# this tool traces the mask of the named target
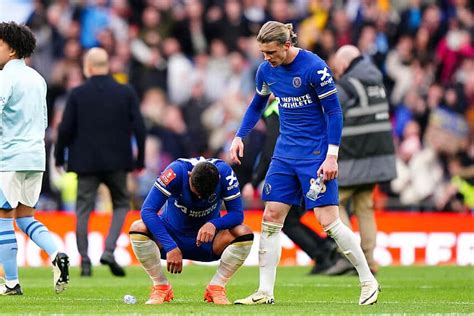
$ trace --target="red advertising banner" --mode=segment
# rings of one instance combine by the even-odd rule
[[[390,212],[376,212],[376,218],[378,227],[377,246],[374,255],[380,265],[408,265],[417,264],[434,265],[443,264],[474,265],[474,216],[466,214],[438,213],[412,213]],[[74,214],[61,212],[37,212],[36,217],[47,226],[62,249],[70,255],[72,265],[79,265],[80,259],[76,246],[75,229],[76,220]],[[103,251],[105,239],[110,224],[111,214],[96,213],[91,215],[89,226],[89,254],[94,265],[99,263],[99,259]],[[30,240],[22,233],[17,230],[17,235],[19,250],[18,260],[20,266],[39,266],[48,264],[47,256]],[[139,218],[139,212],[132,211],[127,216],[122,233],[118,240],[115,255],[118,262],[123,265],[137,264],[129,241],[127,232],[131,223]],[[280,265],[306,265],[311,263],[311,259],[292,242],[287,236],[282,233],[282,255]],[[262,211],[245,211],[245,223],[255,231],[258,240],[262,215]],[[313,212],[308,212],[301,220],[321,235],[325,235],[318,223],[317,225]],[[245,264],[250,265],[258,265],[258,252],[256,242]],[[357,223],[353,222],[353,228],[357,232]]]

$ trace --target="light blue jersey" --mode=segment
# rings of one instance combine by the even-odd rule
[[[45,171],[45,148],[44,137],[47,126],[46,83],[42,76],[36,71],[26,65],[24,59],[15,59],[8,62],[0,73],[0,171]]]

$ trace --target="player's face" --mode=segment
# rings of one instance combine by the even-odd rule
[[[4,69],[3,68],[7,62],[11,59],[12,56],[14,56],[14,52],[7,43],[0,39],[0,69]]]
[[[287,56],[289,48],[291,46],[289,42],[284,43],[286,44],[281,44],[275,41],[267,43],[259,43],[260,50],[263,53],[264,59],[270,63],[272,67],[276,67],[282,64],[285,60]]]

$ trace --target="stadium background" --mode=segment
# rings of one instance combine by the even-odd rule
[[[1,0],[0,5],[0,21],[14,20],[29,25],[37,37],[38,47],[29,63],[43,75],[48,83],[49,126],[46,139],[49,159],[69,91],[84,81],[81,70],[82,56],[87,49],[96,46],[104,47],[111,55],[111,71],[116,80],[133,85],[141,97],[141,109],[148,129],[146,170],[129,175],[129,188],[133,197],[131,209],[138,210],[157,174],[176,158],[202,155],[226,158],[226,153],[254,89],[254,75],[261,58],[254,35],[266,20],[295,23],[300,46],[319,54],[331,66],[334,53],[341,45],[352,43],[376,63],[383,73],[390,104],[397,155],[398,179],[379,186],[374,193],[379,227],[376,256],[381,264],[474,264],[474,82],[473,7],[468,0],[444,0],[438,1],[338,0],[257,0],[198,1],[154,0],[103,0],[53,1]],[[40,215],[71,255],[73,265],[78,263],[74,232],[75,174],[57,174],[52,159],[48,160],[48,167],[38,208],[43,211]],[[99,248],[91,257],[98,261],[111,207],[107,190],[102,188],[96,204],[97,214],[92,222],[90,236]],[[264,136],[264,126],[259,124],[250,136],[243,165],[236,170],[241,183],[247,182]],[[20,264],[32,266],[46,264],[46,259],[29,241],[23,245],[19,234]],[[285,239],[282,264],[308,264],[310,259]],[[117,259],[124,264],[133,262],[126,233],[120,238]],[[248,211],[245,218],[257,232],[261,211]],[[259,196],[245,202],[246,209],[262,209]],[[311,213],[303,219],[319,232]],[[254,248],[248,264],[257,263]],[[127,223],[138,216],[136,212],[128,215]]]

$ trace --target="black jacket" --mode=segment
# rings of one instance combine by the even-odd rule
[[[391,124],[389,118],[389,106],[382,81],[382,75],[375,65],[368,60],[360,57],[353,61],[337,83],[338,95],[342,107],[344,118],[344,123],[338,160],[339,166],[338,182],[340,186],[348,186],[364,184],[371,184],[391,180],[396,177],[395,158]]]
[[[139,110],[139,103],[137,95],[131,87],[117,83],[112,77],[108,76],[93,76],[82,85],[72,90],[68,98],[62,121],[59,127],[57,143],[55,150],[56,165],[60,166],[65,164],[66,152],[67,147],[67,170],[82,173],[117,171],[123,170],[127,171],[144,167],[144,155],[146,132],[144,122]],[[132,135],[135,138],[138,150],[135,161],[132,152]]]

